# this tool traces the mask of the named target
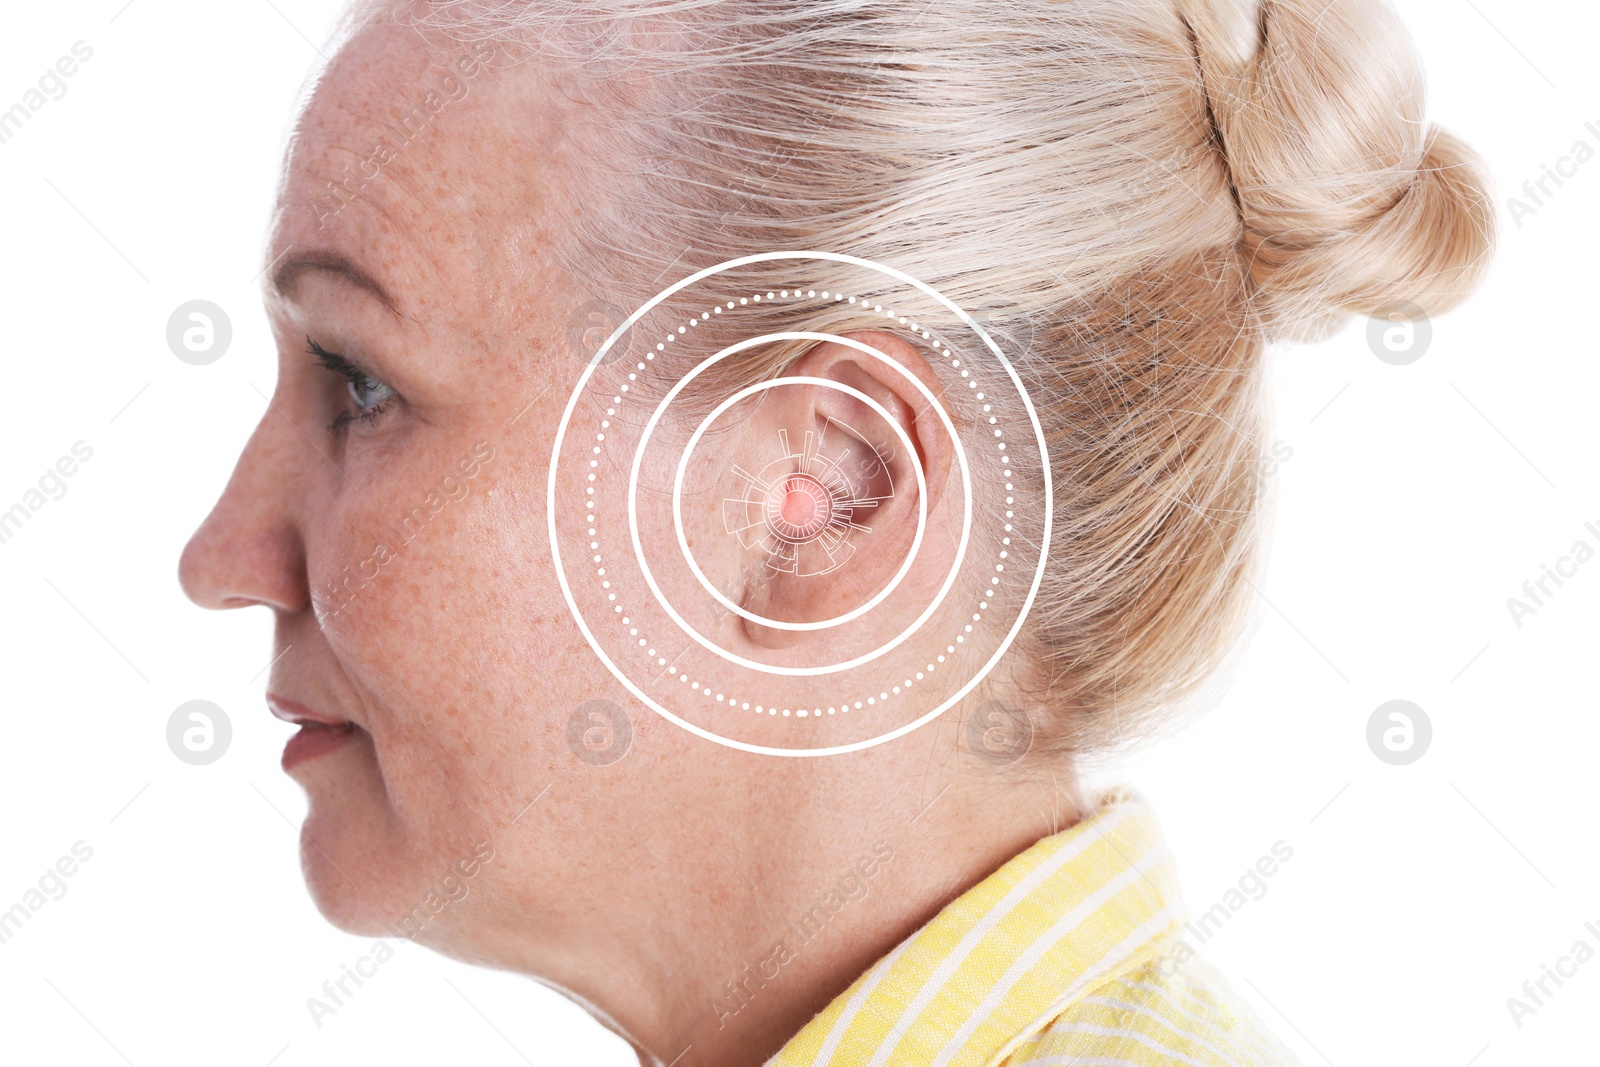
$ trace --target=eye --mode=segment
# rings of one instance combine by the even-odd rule
[[[355,410],[341,413],[327,429],[337,431],[356,419],[369,423],[385,411],[390,401],[398,397],[397,392],[385,382],[367,372],[344,356],[326,349],[313,339],[307,337],[307,351],[316,358],[321,366],[345,378],[347,394]]]
[[[359,373],[347,378],[347,390],[359,411],[364,412],[371,410],[395,394],[393,389],[378,379],[364,373]]]

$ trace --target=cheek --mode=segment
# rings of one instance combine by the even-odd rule
[[[494,450],[488,460],[469,443],[461,442],[367,488],[330,527],[327,545],[312,568],[324,633],[366,714],[387,790],[394,796],[448,796],[465,811],[513,794],[511,781],[559,732],[562,708],[582,702],[582,636],[571,622],[552,574],[544,512],[543,465]]]

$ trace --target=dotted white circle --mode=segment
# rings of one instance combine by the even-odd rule
[[[743,751],[789,757],[812,757],[857,751],[893,740],[931,721],[958,701],[980,683],[1013,643],[1036,597],[1048,556],[1049,541],[1053,525],[1053,491],[1047,444],[1032,401],[1015,370],[1002,352],[976,322],[946,297],[909,275],[892,267],[844,254],[820,252],[772,252],[743,257],[707,268],[684,279],[658,294],[617,327],[585,368],[563,412],[552,449],[547,488],[547,521],[553,560],[558,580],[573,616],[586,640],[610,672],[640,700],[663,717],[702,738]],[[1016,618],[987,661],[953,694],[915,720],[901,725],[872,738],[840,745],[806,748],[757,745],[727,737],[683,719],[649,695],[620,668],[597,639],[576,601],[562,564],[557,523],[557,482],[560,470],[561,450],[575,409],[589,382],[618,338],[653,308],[678,291],[711,275],[751,263],[782,259],[816,259],[859,266],[879,271],[915,287],[956,314],[977,332],[999,361],[1018,393],[1033,427],[1035,441],[1040,451],[1044,490],[1043,527],[1039,540],[1039,556],[1029,588]],[[781,709],[784,716],[806,717],[833,714],[835,706],[847,712],[851,705],[847,702],[822,709]],[[941,352],[967,381],[968,387],[976,391],[979,382],[970,379],[970,370],[962,369],[949,350],[940,345]],[[898,693],[901,687],[891,687],[865,699],[868,706],[889,698],[891,691]],[[713,688],[690,682],[687,673],[678,678],[708,696],[713,695]],[[656,345],[656,351],[664,351],[666,343],[686,332],[687,327],[679,326],[676,334],[668,333],[665,341]],[[623,399],[623,395],[614,395],[607,416],[614,416]],[[1002,463],[1007,463],[1005,442],[999,439],[995,443]],[[722,312],[724,306],[720,304],[700,316],[700,322]],[[602,589],[610,589],[610,582],[604,579],[603,568],[596,566]],[[594,523],[594,499],[586,500],[589,522]],[[732,706],[736,700],[718,692],[714,699]],[[778,709],[757,704],[754,709],[776,715]],[[761,300],[760,294],[740,299],[741,304]],[[875,304],[873,310],[893,318],[894,314]],[[651,648],[650,655],[665,667],[666,661]],[[618,394],[627,394],[630,387],[625,384],[618,386]],[[857,297],[834,296],[855,305]],[[741,711],[751,709],[750,702],[740,700]],[[964,633],[956,635],[955,644],[965,643]],[[816,297],[816,290],[809,290],[804,294],[809,300]],[[916,329],[905,317],[899,317],[898,322]],[[976,622],[988,603],[981,602],[980,613],[973,616]],[[1000,584],[999,576],[991,578],[991,588]],[[932,334],[920,330],[923,339],[932,340]],[[614,603],[617,594],[609,592],[606,599]],[[590,485],[585,494],[592,498],[595,489]],[[589,526],[590,537],[596,536],[597,527]],[[984,392],[976,392],[976,400],[985,400]],[[864,703],[857,699],[852,705],[859,710]],[[613,603],[613,612],[622,613],[622,607]],[[954,654],[957,646],[949,645],[946,653]],[[737,306],[730,299],[725,306],[730,310]],[[1006,522],[1005,533],[1012,533],[1012,524]],[[648,646],[648,640],[640,637],[639,646]],[[1014,511],[1006,510],[1006,519],[1014,518]],[[938,663],[945,663],[946,655],[936,656]],[[926,671],[933,672],[937,666],[930,662]],[[597,565],[604,561],[597,554],[593,559]],[[997,571],[1004,572],[1004,563],[995,565]],[[637,380],[637,373],[629,373],[629,381]],[[645,363],[638,363],[636,370],[645,370]],[[912,686],[912,679],[904,681],[904,688]],[[591,548],[598,548],[598,541],[591,541]],[[787,299],[790,291],[782,290],[782,296]],[[1011,472],[1006,469],[1004,477],[1011,478]],[[997,428],[996,439],[1004,436]],[[796,299],[802,295],[800,290],[795,290]],[[971,499],[969,482],[967,506]],[[642,567],[648,567],[641,559],[637,559]],[[824,289],[823,299],[831,295]],[[603,420],[602,431],[609,425]],[[775,299],[770,291],[766,298]],[[940,414],[947,418],[940,405]],[[917,672],[918,681],[924,676]],[[601,450],[597,444],[595,454]]]

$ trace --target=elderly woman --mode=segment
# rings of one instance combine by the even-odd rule
[[[184,589],[203,607],[267,606],[277,619],[269,708],[299,726],[282,763],[309,794],[303,870],[320,910],[348,932],[406,936],[452,957],[527,974],[577,1000],[654,1064],[1282,1064],[1293,1060],[1185,942],[1172,858],[1138,794],[1085,787],[1086,761],[1146,737],[1217,671],[1247,614],[1258,543],[1264,345],[1325,330],[1340,315],[1436,314],[1468,292],[1489,256],[1491,217],[1470,152],[1424,120],[1417,60],[1377,0],[680,0],[369,3],[352,12],[295,128],[272,229],[267,303],[280,358],[277,389],[217,506],[183,554]]]

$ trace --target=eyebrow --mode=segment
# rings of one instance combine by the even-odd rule
[[[295,256],[279,266],[273,276],[273,286],[280,295],[289,298],[298,279],[309,271],[326,272],[367,293],[379,301],[385,309],[398,318],[406,318],[388,292],[379,282],[344,255],[328,250],[319,250]]]

